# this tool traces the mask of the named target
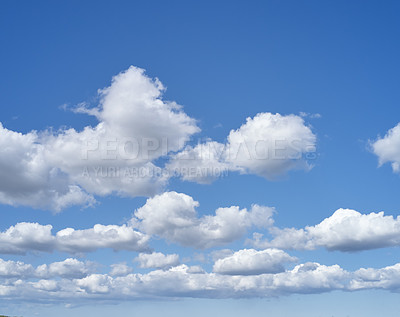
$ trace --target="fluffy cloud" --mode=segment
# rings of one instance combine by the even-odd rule
[[[303,229],[288,228],[282,229],[274,227],[269,229],[274,238],[271,240],[263,240],[261,234],[254,234],[255,240],[254,245],[261,248],[269,247],[273,247],[285,249],[300,249],[311,250],[319,247],[323,247],[329,250],[336,250],[349,252],[380,248],[400,245],[400,217],[394,218],[391,216],[385,216],[383,212],[366,214],[362,214],[356,211],[349,209],[339,209],[330,217],[325,219],[320,223],[314,226],[308,226]]]
[[[130,273],[134,270],[125,263],[127,262],[124,262],[120,263],[112,264],[111,267],[110,275],[113,276],[121,276],[130,274]]]
[[[162,253],[158,252],[154,252],[150,254],[142,253],[141,252],[135,260],[139,263],[139,267],[142,268],[157,268],[162,269],[172,267],[179,265],[179,256],[176,254],[169,254],[165,255]]]
[[[0,122],[0,203],[12,205],[28,205],[37,208],[46,208],[59,211],[72,205],[80,204],[78,205],[91,206],[94,202],[94,198],[90,195],[84,192],[80,187],[75,184],[71,183],[70,177],[56,166],[49,163],[46,157],[46,145],[41,143],[41,138],[35,131],[25,134],[14,132],[3,127]]]
[[[55,262],[48,265],[44,264],[37,267],[35,272],[35,276],[43,279],[46,278],[56,277],[73,278],[82,278],[86,276],[94,271],[94,264],[89,262],[82,262],[76,259],[69,258],[65,260],[60,262]]]
[[[400,288],[400,263],[379,269],[369,268],[362,268],[356,271],[353,279],[350,284],[350,290],[373,289],[386,289],[394,291],[398,291]]]
[[[115,250],[127,250],[131,251],[148,250],[147,244],[149,237],[139,232],[135,231],[132,227],[125,225],[120,226],[114,225],[104,225],[96,224],[92,229],[76,230],[72,228],[67,228],[57,232],[56,236],[57,244],[57,248],[60,250],[72,253],[77,252],[87,252],[96,250],[102,248],[111,248]]]
[[[7,254],[24,254],[30,251],[51,252],[55,250],[76,254],[94,251],[98,249],[109,248],[116,250],[123,250],[143,252],[151,251],[148,245],[150,237],[154,235],[185,246],[189,246],[202,249],[229,243],[240,238],[252,227],[267,227],[273,224],[272,215],[275,209],[268,207],[253,205],[250,210],[240,208],[236,206],[216,209],[215,215],[206,215],[199,218],[195,209],[200,204],[190,196],[174,192],[166,192],[148,199],[145,205],[135,211],[134,215],[129,224],[117,225],[106,225],[96,224],[92,228],[84,229],[65,228],[53,234],[51,225],[43,225],[36,223],[19,223],[0,233],[0,253]]]
[[[307,157],[311,158],[315,155],[316,137],[301,117],[294,115],[283,116],[279,114],[259,113],[253,118],[249,118],[239,129],[230,131],[225,144],[211,141],[193,147],[189,146],[174,156],[168,166],[171,169],[178,172],[184,180],[194,181],[202,183],[208,183],[230,171],[236,171],[259,175],[268,179],[273,179],[294,169],[310,169],[311,167],[307,161]]]
[[[400,123],[393,128],[388,131],[386,135],[382,138],[378,138],[375,142],[371,142],[371,146],[373,151],[378,157],[379,161],[379,166],[390,161],[392,168],[394,172],[399,173],[400,171]]]
[[[265,239],[262,233],[253,233],[253,239],[248,242],[260,249],[272,248],[306,250],[311,250],[321,247],[331,250],[337,250],[345,252],[352,252],[400,245],[400,217],[385,216],[383,212],[364,214],[348,209],[340,209],[317,225],[298,229],[294,228],[280,228],[273,226],[273,208],[255,205],[249,210],[235,206],[216,209],[215,215],[204,215],[199,217],[196,211],[199,203],[189,196],[181,193],[167,192],[148,199],[144,205],[136,210],[128,225],[95,225],[91,228],[78,230],[71,228],[62,229],[53,235],[51,225],[41,225],[37,223],[19,223],[0,233],[0,254],[24,254],[30,251],[51,252],[55,250],[76,254],[95,251],[104,248],[142,252],[150,252],[149,241],[152,235],[180,245],[203,249],[228,244],[243,237],[251,227],[265,228],[273,238]],[[231,250],[224,250],[222,257],[215,254],[215,259],[232,256]]]
[[[273,208],[253,205],[250,211],[235,206],[223,208],[219,208],[215,211],[215,215],[208,215],[198,218],[195,208],[199,206],[199,203],[189,196],[181,193],[171,192],[166,192],[162,194],[148,199],[145,205],[135,211],[134,216],[131,222],[133,226],[150,235],[156,235],[169,241],[183,245],[198,248],[207,248],[232,242],[240,238],[245,234],[247,229],[253,226],[264,227],[271,225],[272,221]]]
[[[73,279],[74,278],[82,278],[94,272],[94,263],[88,262],[82,262],[76,259],[69,258],[60,262],[55,262],[48,264],[39,265],[36,269],[31,265],[18,261],[5,261],[0,258],[0,278],[8,278],[27,279],[31,278],[48,279],[58,277]]]
[[[199,144],[193,147],[189,145],[183,150],[172,156],[170,161],[167,166],[171,175],[175,174],[181,176],[182,180],[195,182],[203,184],[208,184],[221,177],[227,174],[230,170],[235,169],[226,161],[225,157],[226,145],[210,140],[205,143]]]
[[[178,173],[184,180],[209,183],[230,171],[255,174],[272,179],[293,169],[308,169],[307,156],[315,151],[316,137],[300,116],[260,113],[249,119],[239,129],[230,131],[225,144],[210,140],[196,146],[185,146],[192,136],[200,131],[195,120],[187,115],[177,103],[163,100],[162,95],[165,88],[158,79],[152,79],[145,75],[144,70],[133,66],[114,77],[110,86],[99,91],[99,105],[90,109],[85,103],[73,108],[75,112],[93,116],[98,120],[97,124],[78,131],[73,128],[38,132],[32,131],[24,134],[9,130],[0,125],[0,203],[17,206],[22,205],[52,210],[57,212],[74,205],[89,206],[95,204],[95,195],[152,196],[164,189],[170,177]],[[167,166],[156,166],[155,161],[162,157],[166,158]]]
[[[75,254],[78,253],[94,251],[101,248],[111,248],[115,250],[144,251],[149,251],[148,243],[149,236],[134,230],[132,227],[125,225],[120,226],[112,225],[105,226],[98,224],[89,229],[79,230],[68,228],[58,231],[54,236],[52,233],[52,225],[41,225],[37,223],[19,223],[0,233],[0,253],[7,254],[24,254],[30,251],[53,252],[54,250],[63,251]]]
[[[11,299],[21,301],[68,302],[72,300],[82,303],[86,300],[133,300],[137,299],[193,297],[200,298],[243,298],[280,296],[294,294],[300,294],[321,293],[335,290],[352,291],[367,289],[383,289],[393,291],[398,291],[400,287],[400,263],[379,269],[367,268],[362,268],[350,273],[337,265],[328,266],[312,262],[296,265],[293,269],[280,272],[248,275],[234,275],[205,272],[201,267],[190,267],[184,264],[166,269],[157,269],[144,274],[138,273],[134,274],[128,269],[125,274],[119,274],[113,275],[92,273],[92,264],[84,263],[71,258],[64,261],[40,266],[35,269],[31,265],[18,262],[0,260],[0,299]]]
[[[285,271],[283,263],[295,261],[297,259],[290,256],[282,250],[274,249],[268,249],[260,251],[252,249],[244,249],[238,251],[231,255],[216,261],[213,267],[213,271],[220,274],[237,275],[256,275],[266,273],[277,273]]]
[[[54,249],[55,241],[55,237],[51,235],[52,225],[41,225],[37,223],[29,223],[23,222],[10,227],[5,231],[0,233],[0,253],[5,254],[23,254],[30,250],[35,251],[51,251]]]
[[[172,298],[183,297],[218,298],[269,297],[297,293],[318,293],[347,288],[348,279],[351,275],[337,265],[327,266],[316,263],[305,263],[297,266],[292,270],[275,274],[245,275],[225,275],[204,272],[201,268],[189,267],[185,265],[176,266],[166,270],[155,270],[145,274],[131,274],[115,277],[105,274],[91,274],[79,279],[69,279],[29,281],[21,280],[1,285],[0,297],[7,298],[11,297],[15,300],[48,300],[64,302],[72,300],[77,301],[82,301],[86,299],[109,300],[126,300],[150,298]]]
[[[87,126],[81,131],[71,129],[38,133],[34,131],[24,134],[11,131],[0,125],[0,203],[12,205],[24,205],[58,211],[73,205],[91,206],[95,201],[93,195],[106,195],[114,193],[127,196],[152,195],[163,188],[167,180],[152,161],[170,152],[180,150],[193,134],[199,131],[195,121],[184,113],[178,104],[162,100],[162,93],[165,89],[158,79],[152,80],[144,74],[144,70],[134,67],[130,68],[114,77],[110,86],[99,92],[100,102],[98,107],[90,109],[81,104],[75,111],[95,116],[99,122],[95,127]]]
[[[34,275],[34,269],[31,264],[26,264],[22,262],[18,261],[19,262],[11,261],[6,261],[2,259],[0,259],[0,277],[3,278],[13,278],[30,277]]]

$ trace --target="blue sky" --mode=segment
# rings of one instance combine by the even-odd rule
[[[84,1],[53,2],[1,1],[0,6],[0,88],[0,260],[0,314],[30,316],[87,316],[91,311],[102,317],[110,313],[153,316],[173,316],[227,314],[238,316],[251,311],[254,316],[396,316],[400,277],[399,251],[400,233],[399,203],[400,119],[398,83],[400,46],[399,2],[395,1],[227,1],[210,2],[158,1]],[[153,177],[123,174],[142,170],[164,173]],[[126,152],[137,141],[138,155]]]

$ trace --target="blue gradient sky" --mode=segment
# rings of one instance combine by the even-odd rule
[[[0,121],[5,128],[22,133],[72,127],[77,130],[97,122],[94,117],[63,110],[62,105],[73,106],[83,101],[94,107],[98,102],[97,90],[110,85],[111,78],[133,65],[145,69],[149,78],[158,77],[167,88],[162,98],[179,102],[188,116],[196,119],[201,132],[192,139],[192,145],[207,138],[223,143],[231,129],[238,129],[247,118],[263,112],[279,113],[283,115],[306,113],[305,121],[317,138],[316,157],[309,162],[314,166],[310,171],[292,171],[273,182],[259,176],[233,173],[208,185],[171,179],[164,190],[188,194],[200,202],[199,215],[211,214],[219,207],[236,206],[249,208],[254,204],[276,207],[275,226],[300,228],[316,225],[340,208],[349,208],[364,214],[383,211],[388,215],[399,216],[399,174],[393,172],[389,163],[378,168],[378,159],[370,147],[370,142],[382,137],[400,121],[399,94],[400,52],[400,2],[396,1],[306,1],[145,1],[0,1]],[[195,299],[131,301],[109,305],[89,301],[78,307],[65,308],[65,302],[47,306],[31,300],[0,299],[1,314],[36,316],[89,316],[94,311],[98,317],[111,314],[132,316],[243,315],[280,317],[321,316],[396,316],[398,306],[398,294],[379,289],[355,292],[335,291],[322,294],[293,295],[266,299]],[[59,213],[23,206],[0,205],[0,232],[20,222],[51,224],[54,232],[69,227],[84,229],[97,224],[121,224],[130,219],[134,211],[145,204],[147,197],[122,197],[111,195],[97,198],[98,204],[90,208],[70,207]],[[380,268],[400,262],[398,246],[350,253],[320,249],[309,251],[287,251],[302,263],[310,261],[328,265],[338,264],[345,270],[354,271],[362,267]],[[107,272],[108,265],[124,261],[130,265],[137,252],[104,249],[84,255],[81,259],[99,263],[99,273]],[[25,255],[0,254],[2,259],[39,265],[63,260],[69,256],[62,251],[50,253],[29,252]],[[159,252],[179,254],[181,259],[203,251],[181,246],[162,239],[153,239],[150,245]],[[240,250],[252,232],[225,247],[213,248],[205,253],[224,248]],[[212,270],[212,263],[202,263],[207,272]]]

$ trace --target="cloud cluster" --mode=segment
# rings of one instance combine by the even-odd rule
[[[58,211],[76,204],[87,206],[93,205],[94,201],[93,196],[87,193],[79,186],[71,182],[70,177],[58,167],[50,163],[47,157],[48,150],[42,140],[42,136],[39,136],[35,131],[24,134],[11,131],[3,127],[0,122],[0,203],[12,205],[26,205],[38,208],[50,209]]]
[[[0,253],[5,254],[24,254],[29,251],[52,252],[56,250],[75,254],[80,253],[93,251],[103,248],[110,248],[116,250],[145,251],[149,250],[148,244],[149,236],[134,230],[132,227],[125,225],[120,226],[114,225],[104,225],[96,224],[93,228],[81,230],[76,230],[72,228],[68,228],[58,231],[54,236],[52,233],[52,225],[41,225],[37,223],[29,223],[23,222],[15,225],[0,233]]]
[[[197,216],[196,208],[200,204],[191,197],[182,193],[172,192],[166,192],[148,199],[144,205],[136,210],[128,224],[118,225],[106,225],[96,224],[92,228],[84,229],[65,228],[53,234],[51,225],[45,225],[23,222],[12,226],[0,233],[0,254],[24,254],[28,252],[52,252],[56,250],[73,254],[91,252],[105,248],[142,252],[150,252],[149,241],[152,236],[165,239],[170,242],[201,249],[227,244],[243,237],[251,227],[265,228],[272,225],[274,209],[269,207],[254,205],[249,210],[245,208],[241,209],[237,206],[218,208],[213,215]],[[157,254],[150,255],[140,255],[139,259],[145,263],[144,258],[151,262]],[[176,265],[176,257],[169,259],[168,265]]]
[[[238,250],[223,263],[220,258],[214,264],[214,272],[206,272],[201,267],[178,264],[175,257],[156,253],[139,261],[139,266],[148,267],[161,266],[147,273],[132,273],[132,268],[123,263],[111,265],[110,274],[99,274],[95,272],[96,264],[89,262],[83,262],[70,258],[63,261],[40,265],[35,268],[31,265],[20,262],[0,260],[0,300],[34,301],[55,302],[83,301],[92,299],[103,300],[133,300],[137,299],[193,297],[198,298],[242,298],[265,297],[299,294],[321,293],[335,290],[352,291],[367,289],[381,289],[395,291],[400,290],[400,263],[379,269],[369,268],[361,268],[353,272],[346,271],[338,265],[328,266],[313,262],[299,264],[289,270],[281,267],[284,263],[296,260],[283,251],[270,249],[265,251],[245,250]],[[168,261],[174,264],[166,266]]]
[[[173,156],[167,168],[178,171],[182,179],[202,183],[209,183],[228,171],[236,171],[258,175],[270,179],[274,179],[294,169],[303,169],[307,170],[311,168],[307,158],[315,158],[316,137],[300,116],[292,115],[283,116],[279,114],[259,113],[253,118],[247,118],[246,123],[236,130],[231,130],[227,138],[227,142],[224,144],[209,140],[194,147],[188,146],[182,151]]]
[[[349,252],[396,246],[400,246],[400,217],[386,216],[384,212],[363,214],[351,209],[339,209],[318,224],[299,229],[293,228],[279,228],[275,226],[273,218],[274,208],[252,204],[250,210],[236,206],[217,208],[214,214],[199,216],[196,209],[200,204],[190,196],[172,191],[149,198],[143,206],[137,209],[128,224],[118,225],[106,225],[96,224],[92,228],[82,229],[65,228],[53,234],[51,225],[43,225],[36,223],[18,223],[0,233],[0,254],[24,254],[29,251],[38,252],[51,252],[55,250],[75,254],[90,252],[104,248],[110,248],[114,250],[124,250],[148,253],[151,249],[149,243],[151,237],[162,238],[169,242],[198,249],[205,249],[228,244],[244,237],[251,228],[265,229],[272,238],[264,238],[264,233],[253,232],[253,239],[247,241],[258,249],[276,248],[280,249],[313,250],[319,248]],[[267,259],[269,251],[246,250],[249,259]],[[239,254],[225,253],[220,258],[231,256],[230,261],[235,261]],[[157,253],[152,255],[140,255],[144,257],[156,257]],[[229,261],[224,259],[221,264]]]
[[[198,218],[195,208],[199,206],[199,203],[189,196],[181,193],[173,192],[166,192],[148,199],[146,204],[135,211],[134,217],[131,221],[132,226],[149,235],[154,235],[184,246],[188,246],[202,249],[229,243],[242,237],[248,229],[254,226],[265,227],[272,224],[272,220],[273,208],[256,205],[253,205],[250,210],[240,208],[236,206],[223,208],[219,208],[215,211],[215,215],[208,215]]]
[[[266,297],[302,293],[318,293],[341,289],[350,290],[349,281],[352,277],[352,273],[347,272],[337,265],[327,266],[316,263],[308,263],[295,266],[292,270],[271,274],[245,275],[226,275],[215,273],[208,273],[197,267],[190,267],[184,264],[165,270],[154,270],[146,274],[134,273],[117,276],[106,274],[87,273],[86,267],[76,262],[75,266],[75,273],[66,275],[63,269],[55,269],[52,275],[58,277],[53,279],[41,278],[36,269],[29,266],[28,270],[31,277],[26,277],[27,273],[16,270],[11,275],[15,278],[3,280],[0,284],[0,299],[27,300],[43,301],[47,302],[52,301],[66,302],[71,301],[83,301],[88,299],[107,300],[127,300],[151,298],[176,298],[181,297],[220,298]],[[73,260],[69,258],[67,265],[71,265]],[[0,261],[0,272],[4,264]],[[23,266],[23,264],[12,263],[12,265]],[[61,267],[65,264],[61,262],[57,265]]]
[[[250,229],[257,228],[266,230],[271,238],[264,238],[264,233],[254,232],[252,240],[246,240],[258,249],[276,248],[281,249],[311,250],[323,248],[345,252],[352,252],[400,245],[400,217],[386,216],[384,212],[363,214],[351,209],[339,209],[318,224],[299,229],[293,228],[279,228],[274,225],[273,215],[276,209],[270,207],[254,205],[249,209],[234,206],[217,208],[214,214],[199,216],[196,210],[199,206],[198,202],[188,195],[171,191],[147,199],[146,203],[135,211],[133,216],[127,224],[119,225],[106,225],[96,224],[91,228],[78,230],[71,228],[65,228],[53,234],[51,225],[43,225],[36,223],[18,223],[0,233],[0,254],[24,254],[29,251],[38,252],[51,252],[55,250],[76,254],[95,251],[104,248],[110,248],[114,250],[124,250],[148,253],[151,249],[149,243],[151,237],[162,238],[169,242],[198,249],[205,249],[228,244],[244,237]],[[220,257],[221,261],[216,267],[217,270],[226,270],[237,258],[238,254],[229,253]],[[245,250],[249,258],[239,265],[244,265],[248,259],[267,259],[269,251]],[[140,255],[142,264],[158,256],[155,252],[153,255]],[[173,261],[167,265],[176,265],[179,261],[175,257]],[[156,265],[143,264],[143,267],[164,267]]]
[[[354,277],[350,284],[350,290],[375,289],[400,290],[400,263],[397,264],[378,269],[370,268],[362,268],[358,270],[354,273]]]
[[[303,229],[287,228],[281,229],[274,227],[269,228],[270,233],[274,236],[272,240],[263,240],[261,234],[255,233],[253,244],[260,248],[273,247],[285,249],[312,250],[321,247],[331,250],[337,250],[347,252],[359,251],[400,245],[400,217],[385,216],[383,212],[376,213],[362,214],[354,210],[348,209],[338,209],[333,215],[325,219],[320,223],[314,226],[308,226]]]
[[[43,279],[48,279],[58,277],[71,279],[78,278],[82,278],[90,274],[94,273],[95,269],[94,263],[88,262],[82,262],[76,259],[70,258],[63,261],[50,263],[49,265],[45,264],[41,265],[36,268],[29,264],[18,261],[6,261],[0,258],[0,278],[11,279],[9,278],[26,279],[34,278]]]
[[[257,174],[271,180],[293,169],[310,169],[306,155],[315,155],[316,137],[300,116],[260,113],[246,121],[239,129],[230,131],[225,144],[209,140],[205,143],[192,147],[188,143],[192,136],[200,131],[195,120],[187,115],[177,103],[163,100],[164,85],[157,79],[152,79],[145,75],[144,70],[133,66],[114,77],[110,86],[99,91],[99,105],[91,108],[83,103],[71,109],[75,112],[93,116],[97,119],[97,125],[85,127],[79,131],[73,128],[37,132],[33,131],[24,134],[9,130],[0,124],[0,203],[16,206],[20,205],[52,210],[57,212],[74,205],[91,206],[96,202],[95,195],[152,196],[162,191],[171,177],[178,175],[184,180],[209,183],[229,171]],[[165,166],[155,164],[161,157],[167,162]]]
[[[154,160],[169,153],[181,149],[193,134],[199,131],[195,121],[184,113],[179,104],[162,100],[162,94],[165,88],[158,79],[152,80],[144,74],[144,70],[134,67],[130,68],[114,77],[110,86],[99,92],[100,101],[98,107],[89,109],[84,105],[79,106],[75,111],[95,116],[99,122],[95,127],[87,126],[80,132],[72,128],[57,131],[31,132],[24,134],[9,130],[0,125],[0,203],[12,205],[25,205],[43,209],[58,211],[73,205],[91,206],[95,201],[93,195],[106,195],[114,193],[127,196],[152,195],[165,186],[166,178],[161,174],[155,173],[160,169],[153,164]]]

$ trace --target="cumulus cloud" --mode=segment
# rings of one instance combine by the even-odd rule
[[[378,156],[379,161],[379,165],[382,165],[390,161],[393,171],[393,172],[400,173],[400,123],[390,130],[387,133],[383,138],[379,138],[375,141],[370,143],[374,154]]]
[[[72,228],[68,228],[58,231],[56,235],[57,244],[57,248],[62,251],[70,252],[87,252],[96,250],[102,248],[111,248],[115,250],[127,250],[131,251],[148,250],[148,246],[147,244],[149,237],[144,234],[134,230],[131,226],[123,225],[119,226],[115,225],[104,225],[96,224],[92,229],[76,230]]]
[[[383,212],[366,214],[362,214],[354,210],[348,209],[338,209],[333,215],[325,219],[320,223],[314,226],[308,226],[302,229],[288,228],[281,229],[274,227],[269,228],[270,232],[273,236],[273,240],[262,240],[262,234],[254,234],[253,244],[260,248],[272,247],[288,249],[312,250],[319,247],[323,247],[329,250],[337,250],[347,252],[351,252],[400,245],[400,217],[385,216]]]
[[[81,104],[75,111],[95,116],[99,123],[95,126],[87,126],[81,132],[72,128],[55,131],[31,132],[24,134],[9,130],[0,125],[0,203],[12,205],[24,205],[57,211],[75,205],[91,206],[95,201],[93,195],[106,195],[114,193],[127,196],[152,195],[163,188],[167,180],[152,161],[171,152],[180,150],[193,134],[199,131],[195,121],[184,113],[180,105],[162,99],[162,94],[165,89],[158,79],[152,79],[145,75],[143,69],[131,67],[113,78],[111,85],[99,91],[99,105],[93,109]]]
[[[0,277],[3,278],[13,278],[30,277],[34,275],[34,269],[31,264],[26,264],[22,262],[18,261],[17,262],[13,261],[6,261],[2,259],[0,259]]]
[[[152,298],[176,298],[183,297],[216,298],[268,297],[298,293],[318,293],[341,289],[346,290],[348,286],[348,280],[351,275],[337,265],[327,266],[316,263],[305,263],[297,266],[291,270],[274,274],[244,275],[224,275],[216,273],[207,273],[199,267],[190,267],[186,265],[179,265],[166,270],[155,270],[145,274],[131,274],[115,277],[105,274],[91,274],[79,279],[63,279],[44,281],[31,281],[21,280],[1,285],[0,292],[0,298],[14,298],[14,300],[49,300],[63,302],[73,300],[81,301],[86,299],[109,300],[126,300]]]
[[[135,257],[135,261],[139,263],[139,267],[142,268],[156,268],[163,269],[176,266],[179,265],[179,258],[178,254],[168,254],[166,255],[162,253],[158,252],[154,252],[150,254],[142,253],[140,253],[136,259]]]
[[[236,169],[227,162],[225,156],[226,147],[224,144],[209,140],[196,146],[188,146],[183,150],[172,156],[170,161],[167,165],[167,169],[169,170],[171,175],[175,174],[180,176],[182,180],[196,182],[202,184],[210,184],[218,178],[226,175],[231,170]]]
[[[51,234],[52,226],[50,225],[41,225],[37,223],[29,223],[23,222],[12,226],[3,232],[0,232],[0,253],[5,254],[23,254],[29,251],[49,251],[54,249],[55,241],[55,237]]]
[[[93,228],[81,230],[76,230],[72,228],[68,228],[58,231],[54,236],[52,233],[52,225],[41,225],[37,223],[25,223],[19,223],[0,233],[0,253],[5,254],[24,254],[29,251],[52,252],[56,250],[74,254],[94,251],[101,248],[110,248],[116,250],[145,251],[149,250],[148,244],[149,236],[134,230],[131,226],[123,225],[119,226],[115,225],[104,225],[96,224]]]
[[[41,138],[37,132],[33,131],[26,134],[19,133],[6,129],[0,124],[0,203],[12,205],[28,205],[37,208],[45,208],[57,211],[76,204],[87,206],[93,205],[94,201],[94,197],[83,191],[81,187],[71,182],[70,177],[59,168],[49,163],[46,157],[46,145],[41,143]]]
[[[73,300],[82,303],[86,300],[115,301],[158,298],[182,298],[186,297],[205,298],[235,298],[272,297],[294,294],[304,294],[330,292],[334,290],[355,291],[366,289],[381,289],[393,291],[398,291],[400,287],[400,264],[379,268],[362,268],[352,272],[346,271],[338,265],[325,265],[313,262],[309,262],[297,265],[293,269],[276,272],[242,275],[221,274],[216,272],[208,273],[198,266],[192,267],[183,264],[165,269],[157,269],[144,274],[139,273],[133,274],[129,269],[122,273],[113,275],[93,273],[92,264],[81,262],[75,259],[66,259],[65,261],[52,263],[34,268],[30,265],[20,262],[0,260],[0,299],[11,299],[21,301],[67,302]]]
[[[378,269],[370,268],[362,268],[356,271],[352,280],[349,287],[351,290],[374,289],[385,289],[393,291],[398,291],[400,288],[400,263],[397,264]]]
[[[238,171],[242,173],[259,175],[268,179],[274,179],[294,169],[302,169],[309,170],[311,166],[306,159],[315,157],[316,137],[300,116],[265,113],[259,113],[253,118],[247,118],[246,123],[236,130],[231,130],[224,145],[210,140],[194,147],[188,146],[182,151],[173,156],[168,166],[172,170],[178,171],[182,179],[202,183],[209,183],[230,171]]]
[[[294,261],[297,259],[290,256],[284,251],[276,249],[268,249],[260,251],[252,249],[244,249],[238,251],[231,255],[217,260],[213,267],[213,271],[220,274],[237,275],[256,275],[266,273],[278,273],[284,271],[284,263]]]
[[[225,144],[210,140],[196,146],[186,145],[192,136],[200,131],[195,120],[187,115],[177,103],[163,99],[164,85],[157,79],[150,79],[142,69],[133,66],[113,77],[110,87],[99,90],[99,103],[94,108],[82,103],[73,108],[73,112],[94,116],[98,123],[78,131],[74,128],[23,133],[9,130],[0,125],[0,203],[16,206],[21,205],[57,211],[76,205],[87,207],[96,203],[95,197],[113,194],[124,196],[152,196],[162,191],[172,176],[179,175],[182,179],[202,183],[209,183],[231,171],[254,174],[273,179],[294,169],[311,169],[306,156],[315,155],[316,137],[300,116],[260,113],[246,121],[239,129],[230,131]],[[159,167],[156,163],[159,158],[165,158],[166,165]]]
[[[60,262],[54,262],[48,265],[44,264],[37,267],[35,272],[35,276],[43,279],[46,278],[58,277],[73,278],[82,278],[86,276],[94,271],[94,263],[88,262],[82,262],[76,259],[69,258],[65,260]]]
[[[76,259],[69,258],[63,261],[40,265],[36,269],[30,264],[26,264],[20,261],[6,261],[0,258],[0,278],[8,278],[27,279],[31,278],[48,279],[59,277],[72,279],[75,278],[82,278],[94,272],[95,267],[93,262],[82,262]]]
[[[170,242],[199,249],[204,249],[228,244],[243,237],[252,228],[263,228],[267,230],[268,236],[258,232],[253,233],[253,239],[246,241],[259,249],[274,248],[282,249],[313,250],[319,247],[346,252],[352,252],[400,245],[400,217],[387,216],[382,212],[365,214],[349,209],[340,209],[317,225],[298,229],[294,228],[279,228],[273,225],[273,214],[275,210],[269,207],[254,205],[248,210],[237,206],[218,208],[213,215],[198,216],[196,209],[200,204],[188,195],[175,192],[166,192],[148,199],[144,205],[136,210],[128,224],[118,225],[106,225],[96,224],[92,228],[84,229],[65,228],[53,234],[51,225],[43,225],[36,223],[19,223],[0,233],[0,254],[24,254],[28,252],[52,252],[56,250],[73,254],[79,254],[105,248],[142,252],[150,252],[149,243],[151,236],[162,238]],[[215,261],[233,255],[231,250],[221,250],[211,253]]]
[[[128,266],[126,262],[124,262],[120,263],[112,264],[111,267],[110,275],[113,276],[121,276],[130,274],[133,270],[132,268]]]
[[[215,211],[215,215],[208,215],[198,218],[195,208],[199,206],[199,203],[189,196],[181,193],[173,192],[166,192],[148,199],[145,205],[136,210],[130,224],[148,235],[155,235],[171,242],[202,249],[229,243],[240,238],[246,233],[247,229],[253,226],[264,227],[271,225],[272,221],[273,208],[256,205],[253,205],[249,211],[235,206],[223,208],[219,208]]]

